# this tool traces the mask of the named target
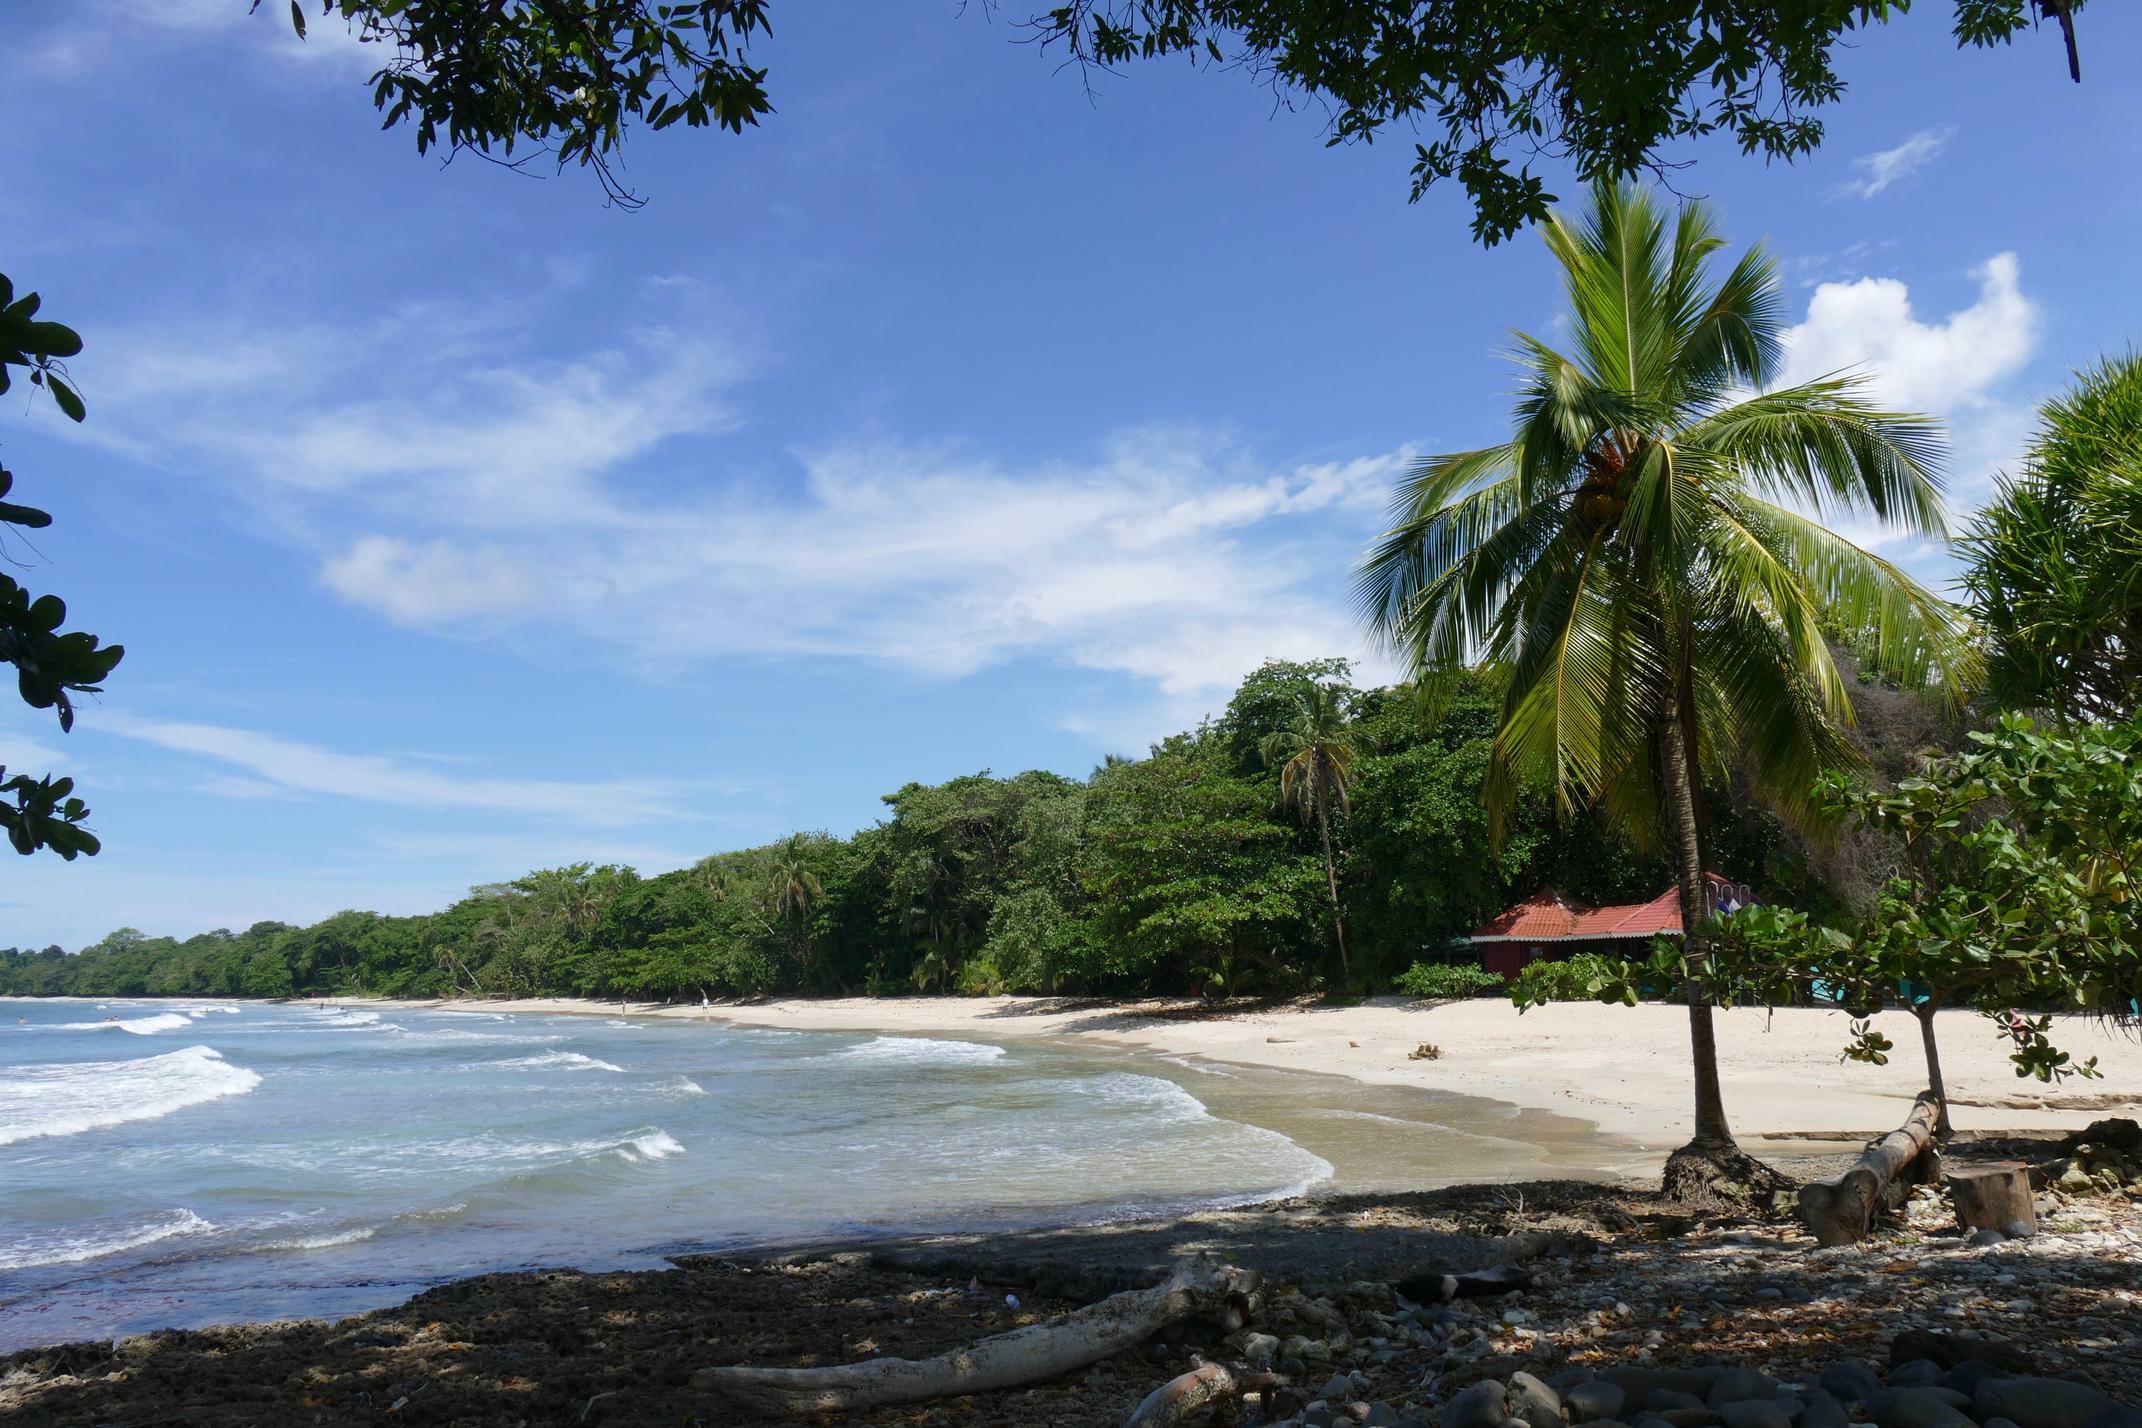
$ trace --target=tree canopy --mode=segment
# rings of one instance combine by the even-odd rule
[[[1030,17],[1031,33],[1090,72],[1171,56],[1250,71],[1287,101],[1322,104],[1330,114],[1328,142],[1371,141],[1397,125],[1416,133],[1412,197],[1454,178],[1469,196],[1474,236],[1490,245],[1545,217],[1556,199],[1538,168],[1564,162],[1586,182],[1670,169],[1669,145],[1721,134],[1763,159],[1792,159],[1818,148],[1825,132],[1816,112],[1845,93],[1834,59],[1856,33],[1908,11],[1910,0],[1564,0],[1426,0],[1370,5],[1348,0],[1069,0]],[[630,128],[716,127],[739,133],[773,111],[766,70],[747,62],[752,42],[771,33],[770,0],[289,0],[289,18],[302,38],[310,11],[344,22],[359,40],[381,46],[372,96],[386,127],[412,126],[419,150],[467,151],[515,165],[540,152],[593,171],[613,202],[639,205],[614,168]],[[2063,33],[2071,74],[2082,77],[2073,21],[2086,0],[1954,0],[1953,31],[1960,45],[2003,45],[2045,17]]]
[[[94,693],[124,655],[123,646],[101,644],[93,633],[61,630],[68,614],[64,600],[53,594],[34,596],[11,576],[0,574],[0,656],[16,669],[20,696],[32,708],[54,710],[63,733],[74,726],[73,694]],[[82,422],[87,412],[64,363],[83,349],[79,334],[63,324],[39,317],[41,298],[33,292],[17,296],[9,277],[0,273],[0,395],[11,390],[11,367],[26,370],[31,385],[46,392],[68,420]],[[99,852],[100,842],[84,824],[90,810],[75,793],[72,778],[9,773],[0,766],[0,821],[11,846],[24,856],[46,847],[68,860]],[[30,531],[51,525],[46,511],[11,501],[15,476],[0,465],[0,525]]]

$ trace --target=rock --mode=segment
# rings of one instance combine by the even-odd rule
[[[1330,1378],[1316,1395],[1317,1398],[1329,1402],[1342,1402],[1350,1398],[1353,1392],[1353,1381],[1351,1375],[1339,1374]]]
[[[1552,1388],[1530,1373],[1521,1371],[1512,1374],[1508,1382],[1509,1413],[1511,1417],[1523,1420],[1533,1428],[1563,1428],[1564,1422],[1561,1399]]]
[[[1572,1423],[1583,1423],[1614,1419],[1628,1401],[1628,1393],[1618,1385],[1602,1380],[1595,1379],[1572,1386],[1561,1391],[1562,1401]]]
[[[1666,1391],[1692,1396],[1697,1404],[1724,1370],[1717,1366],[1686,1368],[1653,1368],[1633,1365],[1608,1368],[1598,1375],[1599,1380],[1612,1383],[1623,1389],[1628,1396],[1630,1406],[1648,1407],[1648,1395],[1655,1391]],[[1652,1343],[1651,1335],[1660,1333],[1654,1330],[1646,1334],[1646,1343]]]
[[[1241,1352],[1245,1361],[1257,1368],[1269,1368],[1280,1356],[1281,1342],[1276,1336],[1254,1331],[1244,1335],[1241,1345]]]
[[[1985,1228],[1973,1232],[1968,1238],[1967,1243],[1974,1247],[1989,1247],[2005,1243],[2007,1237],[2000,1229]]]
[[[1892,1369],[1887,1380],[1888,1386],[1894,1388],[1941,1386],[1943,1381],[1944,1371],[1942,1366],[1929,1359],[1920,1359],[1910,1361]]]
[[[1643,1401],[1647,1411],[1662,1414],[1668,1412],[1704,1408],[1708,1406],[1703,1398],[1693,1394],[1670,1389],[1655,1389],[1646,1395]]]
[[[2001,1376],[1998,1370],[1980,1360],[1966,1359],[1951,1367],[1941,1376],[1941,1386],[1969,1395],[1975,1394],[1978,1385],[1988,1378]]]
[[[1724,1428],[1793,1428],[1793,1420],[1781,1402],[1772,1399],[1730,1401],[1719,1404],[1715,1410]]]
[[[1833,1395],[1818,1388],[1808,1393],[1803,1410],[1798,1419],[1799,1428],[1848,1428],[1850,1418],[1843,1404]]]
[[[1851,1403],[1869,1400],[1883,1389],[1882,1379],[1871,1369],[1855,1360],[1841,1360],[1823,1371],[1819,1379],[1820,1386],[1842,1402]]]
[[[1779,1395],[1778,1388],[1768,1377],[1754,1370],[1742,1367],[1727,1368],[1713,1383],[1705,1394],[1706,1403],[1714,1407],[1725,1403],[1776,1399]]]
[[[1979,1418],[2004,1417],[2024,1428],[2087,1428],[2097,1417],[2116,1405],[2109,1397],[2091,1386],[2059,1378],[2022,1377],[1985,1380],[1978,1386],[1971,1400]]]
[[[1707,1407],[1670,1409],[1657,1415],[1673,1428],[1713,1428],[1721,1422],[1717,1412]]]
[[[1567,1367],[1547,1377],[1545,1381],[1566,1399],[1569,1390],[1579,1385],[1593,1381],[1596,1376],[1595,1371],[1590,1368],[1581,1365]]]
[[[2142,1428],[2142,1412],[2125,1404],[2115,1402],[2112,1406],[2092,1419],[2084,1428]]]
[[[1470,1386],[1451,1399],[1443,1414],[1443,1428],[1498,1428],[1509,1416],[1507,1391],[1501,1381],[1486,1379]]]
[[[2035,1227],[2026,1221],[2017,1220],[2002,1227],[2007,1238],[2015,1240],[2026,1240],[2034,1237],[2037,1232]]]
[[[1332,1405],[1320,1400],[1311,1403],[1304,1407],[1300,1415],[1300,1421],[1304,1428],[1334,1428],[1337,1417],[1337,1411]]]
[[[1390,1428],[1399,1422],[1400,1416],[1395,1408],[1388,1403],[1379,1401],[1369,1404],[1366,1416],[1359,1420],[1370,1428]]]
[[[1418,1304],[1449,1303],[1452,1299],[1486,1297],[1529,1290],[1533,1281],[1528,1271],[1514,1265],[1498,1265],[1475,1271],[1429,1271],[1400,1280],[1393,1286],[1397,1293]]]
[[[1966,1334],[1949,1334],[1913,1329],[1898,1334],[1891,1344],[1889,1362],[1894,1367],[1919,1359],[1931,1360],[1945,1369],[1968,1359],[1978,1359],[2006,1373],[2028,1375],[2040,1374],[2042,1368],[2027,1353],[2003,1342]]]
[[[1953,1400],[1956,1395],[1940,1388],[1906,1388],[1887,1389],[1867,1403],[1867,1412],[1878,1428],[1970,1428],[1972,1421]]]

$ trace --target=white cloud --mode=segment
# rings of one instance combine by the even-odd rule
[[[1966,514],[1989,494],[1992,474],[2015,459],[2030,421],[2032,403],[2009,390],[2038,348],[2043,314],[2023,291],[2016,254],[2001,252],[1971,272],[1980,287],[1975,301],[1935,322],[1916,314],[1905,282],[1891,278],[1863,277],[1851,282],[1823,282],[1813,291],[1806,319],[1786,331],[1780,386],[1844,372],[1864,376],[1870,397],[1895,409],[1924,412],[1943,418],[1949,429],[1951,517]],[[1865,543],[1879,545],[1895,537],[1871,529],[1846,532]]]
[[[1806,320],[1788,330],[1782,382],[1792,383],[1846,370],[1862,371],[1879,398],[1908,409],[1948,413],[1984,397],[1997,383],[2017,372],[2036,350],[2041,314],[2021,290],[2017,255],[2003,252],[1971,272],[1981,286],[1976,302],[1938,322],[1923,322],[1914,312],[1906,285],[1897,279],[1868,277],[1818,285],[1811,299]]]
[[[211,782],[210,789],[226,796],[261,797],[275,792],[329,795],[413,809],[464,809],[561,818],[602,826],[623,826],[678,815],[678,789],[652,782],[631,780],[579,781],[458,776],[427,767],[412,767],[383,756],[347,754],[250,730],[211,725],[152,720],[106,711],[81,724],[171,750],[198,755],[241,768],[254,777]]]
[[[740,426],[738,390],[753,370],[704,291],[669,281],[642,293],[664,316],[558,362],[508,360],[536,339],[573,341],[542,307],[402,306],[347,330],[237,314],[221,332],[154,330],[99,343],[99,427],[60,435],[107,442],[143,459],[228,471],[278,534],[317,553],[324,588],[401,626],[491,636],[514,626],[569,632],[643,670],[740,657],[861,659],[956,676],[1016,657],[1132,674],[1171,697],[1226,688],[1265,656],[1364,652],[1347,600],[1348,569],[1380,518],[1410,451],[1302,464],[1271,463],[1223,434],[1184,425],[1120,432],[1087,461],[998,462],[945,446],[837,441],[793,455],[799,473],[725,469],[723,436]]]
[[[346,601],[380,610],[397,624],[413,626],[519,612],[534,602],[540,590],[534,573],[492,545],[461,549],[439,539],[419,543],[392,537],[368,535],[322,565],[322,583]]]
[[[1893,148],[1865,155],[1853,160],[1852,166],[1861,176],[1842,185],[1842,191],[1867,199],[1873,198],[1931,163],[1943,151],[1953,131],[1944,128],[1923,130],[1915,133]]]

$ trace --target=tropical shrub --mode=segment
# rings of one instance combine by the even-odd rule
[[[1508,984],[1503,976],[1475,966],[1459,964],[1416,963],[1400,975],[1394,983],[1395,990],[1407,996],[1438,1000],[1451,1000],[1505,992]]]
[[[1630,965],[1621,958],[1592,953],[1580,953],[1558,961],[1535,961],[1524,968],[1510,989],[1513,1001],[1521,1011],[1550,1002],[1623,1001],[1633,1005],[1638,995],[1630,976]]]

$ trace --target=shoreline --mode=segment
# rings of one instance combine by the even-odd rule
[[[1453,1094],[1584,1123],[1599,1136],[1626,1143],[1628,1165],[1598,1167],[1618,1175],[1685,1142],[1690,1124],[1686,1009],[1673,1004],[1556,1003],[1521,1014],[1502,998],[1431,1002],[1386,996],[1343,1008],[1304,1003],[1213,1007],[1193,1002],[995,996],[801,999],[700,1006],[566,998],[420,999],[329,997],[325,1004],[703,1021],[745,1028],[958,1037],[997,1044],[1032,1040],[1136,1052],[1163,1062],[1335,1076],[1365,1087]],[[1836,1154],[1840,1144],[1892,1130],[1925,1081],[1914,1017],[1891,1009],[1874,1020],[1898,1045],[1886,1067],[1842,1061],[1849,1019],[1843,1012],[1813,1008],[1717,1010],[1720,1073],[1728,1114],[1736,1133],[1763,1154],[1796,1158]],[[1969,1011],[1945,1011],[1936,1022],[1954,1124],[1965,1135],[2070,1131],[2142,1103],[2142,1043],[2085,1017],[2056,1018],[2055,1040],[2079,1061],[2099,1056],[2101,1078],[2048,1085],[2017,1076],[1989,1022]],[[1436,1060],[1413,1060],[1408,1054],[1425,1042],[1441,1050]]]

